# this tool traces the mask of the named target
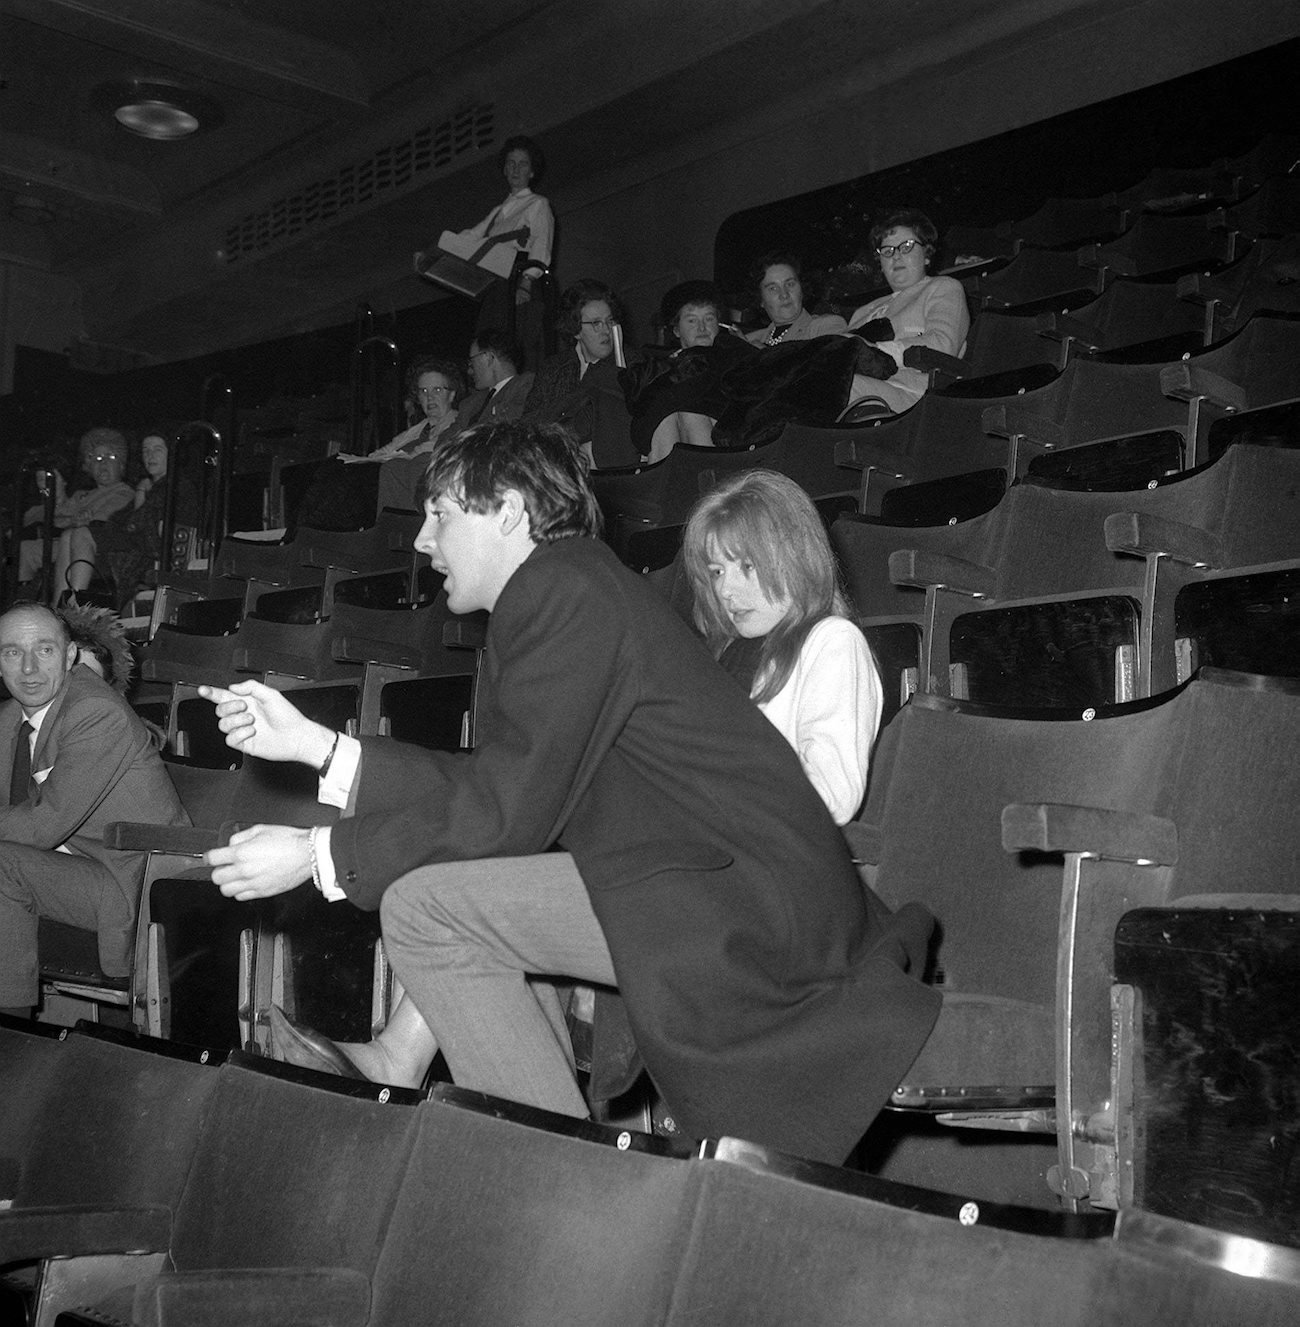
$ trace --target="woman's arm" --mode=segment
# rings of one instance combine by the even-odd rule
[[[865,795],[871,746],[879,726],[882,707],[882,686],[864,637],[846,618],[828,618],[817,624],[806,639],[794,671],[782,692],[761,707],[794,748],[808,777],[838,825],[846,824],[857,812]]]
[[[909,326],[916,327],[910,318],[903,318],[904,327],[895,327],[899,333],[896,342],[905,348],[915,345],[926,346],[946,354],[958,356],[964,347],[971,324],[963,288],[955,279],[940,276],[933,279],[923,294],[919,309],[923,330],[909,332]]]

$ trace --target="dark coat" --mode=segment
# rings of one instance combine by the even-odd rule
[[[354,816],[331,831],[339,882],[356,904],[374,909],[391,880],[426,862],[538,853],[556,844],[574,855],[607,940],[639,1050],[662,1095],[685,1130],[700,1137],[729,1132],[826,1161],[841,1162],[910,1065],[936,1017],[939,997],[904,974],[907,959],[890,923],[871,916],[843,839],[786,741],[715,662],[663,599],[595,540],[572,538],[538,548],[508,582],[491,617],[480,692],[477,748],[458,757],[365,738]]]

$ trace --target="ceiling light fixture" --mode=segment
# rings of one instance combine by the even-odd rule
[[[181,86],[156,80],[126,79],[99,85],[91,96],[96,107],[111,114],[122,127],[132,133],[156,141],[175,141],[215,127],[224,121],[222,107],[212,98]]]

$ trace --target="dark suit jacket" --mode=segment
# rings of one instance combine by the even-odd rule
[[[489,397],[487,390],[480,390],[473,393],[462,403],[458,411],[458,423],[463,427],[517,419],[522,415],[535,378],[532,372],[524,372],[513,376],[496,392]]]
[[[476,750],[458,757],[365,738],[354,816],[331,831],[338,881],[357,905],[374,909],[391,880],[427,862],[538,853],[556,844],[573,853],[607,940],[641,1055],[675,1116],[696,1137],[730,1133],[832,1162],[841,1162],[911,1063],[937,1014],[938,996],[908,977],[889,925],[872,921],[843,839],[786,741],[713,660],[663,599],[595,540],[572,538],[538,548],[508,582],[491,617],[481,683]]]
[[[108,867],[134,910],[140,888],[145,855],[112,850],[103,845],[104,826],[117,820],[168,825],[190,823],[144,724],[120,695],[90,670],[78,664],[71,671],[41,725],[32,762],[33,778],[40,783],[32,798],[17,807],[7,805],[14,747],[23,714],[16,700],[0,704],[0,839],[49,850],[63,845]]]

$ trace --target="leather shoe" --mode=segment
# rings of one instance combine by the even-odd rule
[[[276,1058],[299,1067],[333,1074],[355,1080],[367,1081],[365,1076],[344,1052],[330,1039],[310,1028],[291,1021],[277,1005],[270,1007],[270,1023],[273,1053]]]

